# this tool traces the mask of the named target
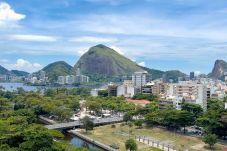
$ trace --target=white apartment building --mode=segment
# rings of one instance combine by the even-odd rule
[[[205,110],[207,109],[207,88],[206,86],[202,84],[198,84],[193,82],[182,82],[174,84],[169,84],[167,94],[168,96],[179,97],[183,97],[186,102],[198,104]]]
[[[135,87],[140,88],[145,85],[148,81],[148,72],[146,71],[141,71],[139,72],[135,72],[132,76],[132,82]]]
[[[75,76],[71,75],[67,75],[69,76],[65,76],[65,83],[67,84],[71,84],[75,83]]]
[[[66,80],[65,81],[65,76],[59,76],[58,79],[58,84],[64,85]]]
[[[117,87],[117,96],[123,96],[127,98],[130,98],[134,96],[135,92],[135,88],[132,81],[130,80],[126,80],[122,83],[124,84]]]
[[[59,76],[58,79],[57,83],[62,85],[67,84],[82,83],[88,83],[89,81],[89,77],[84,75],[75,75],[77,76],[72,75],[69,75],[65,76]]]

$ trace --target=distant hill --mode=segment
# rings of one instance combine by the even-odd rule
[[[216,60],[212,71],[208,76],[215,79],[222,79],[223,81],[224,77],[224,72],[227,72],[227,62],[226,62],[223,60]]]
[[[162,78],[162,77],[165,72],[160,70],[152,69],[145,67],[143,67],[144,70],[148,72],[148,75],[149,73],[152,77],[152,79],[157,79]]]
[[[142,68],[145,70],[150,74],[151,74],[153,81],[154,79],[165,78],[163,79],[169,81],[169,79],[171,79],[175,82],[179,81],[178,80],[178,77],[185,77],[186,75],[186,74],[181,72],[178,70],[160,71],[162,70],[151,69],[144,67]]]
[[[11,74],[18,76],[28,76],[30,74],[28,72],[16,70],[11,70]]]
[[[182,71],[176,70],[168,70],[170,71],[166,71],[163,76],[163,78],[166,78],[164,79],[168,81],[170,79],[174,80],[173,81],[173,82],[177,82],[178,81],[178,77],[185,77],[186,75],[187,74],[180,72]]]
[[[29,73],[24,71],[14,70],[9,71],[9,70],[0,65],[0,75],[7,75],[22,76],[28,76]]]
[[[120,54],[114,50],[106,46],[102,45],[96,45],[98,46],[91,47],[79,60],[74,67],[74,73],[76,72],[77,68],[80,68],[81,72],[81,73],[92,76],[92,75],[109,76],[115,77],[113,76],[131,75],[133,72],[138,71],[143,71],[143,68],[124,56]]]
[[[70,74],[73,67],[65,62],[63,61],[58,61],[53,63],[52,63],[43,68],[43,69],[41,70],[46,72],[46,75],[49,79],[51,81],[57,80],[58,76],[63,76],[68,75]]]
[[[0,65],[0,75],[6,75],[10,74],[10,71]]]
[[[50,81],[56,81],[58,77],[59,76],[63,76],[71,74],[72,68],[74,68],[65,62],[63,61],[57,61],[59,62],[55,62],[48,65],[41,70],[35,73],[34,74],[38,76],[40,75],[40,71],[44,71],[46,72],[46,76],[48,77]]]

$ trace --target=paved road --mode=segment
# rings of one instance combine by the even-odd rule
[[[83,123],[79,121],[73,121],[75,122],[59,123],[58,123],[50,125],[46,125],[45,127],[49,129],[68,129],[76,127],[79,127],[83,125]],[[98,119],[94,119],[93,121],[95,125],[105,124],[109,124],[114,123],[121,122],[123,121],[123,117],[119,117],[115,116],[114,117],[102,118]]]

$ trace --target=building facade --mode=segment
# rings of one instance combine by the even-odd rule
[[[199,104],[205,111],[207,108],[207,87],[205,85],[201,84],[186,82],[182,82],[174,84],[169,84],[168,89],[168,95],[171,96],[178,97],[182,97],[185,102]]]

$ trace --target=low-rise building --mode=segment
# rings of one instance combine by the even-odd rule
[[[149,104],[150,104],[150,101],[146,100],[127,100],[127,101],[136,105],[139,105],[144,107]]]

